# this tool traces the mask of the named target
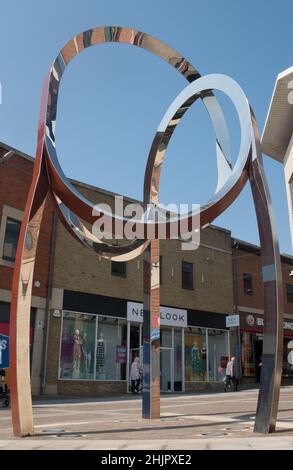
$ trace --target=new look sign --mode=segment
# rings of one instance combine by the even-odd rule
[[[168,307],[160,306],[160,323],[161,325],[177,327],[187,327],[187,310],[180,309]],[[127,302],[127,319],[130,321],[143,322],[143,304],[134,302]]]

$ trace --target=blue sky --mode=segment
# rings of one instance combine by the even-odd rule
[[[115,1],[111,0],[25,0],[11,0],[1,4],[0,53],[0,79],[3,97],[0,107],[0,140],[31,155],[35,153],[37,127],[41,89],[45,74],[57,53],[70,38],[82,31],[95,26],[112,25],[132,27],[155,36],[181,52],[202,74],[215,73],[228,74],[240,83],[255,112],[261,133],[277,74],[293,64],[292,43],[292,26],[293,4],[291,0],[248,0],[241,2],[229,0],[182,0]],[[107,44],[91,48],[78,56],[68,67],[62,80],[57,119],[57,150],[62,167],[67,175],[85,182],[136,198],[141,198],[145,164],[154,133],[167,107],[188,82],[161,60],[142,50],[121,44]],[[212,196],[216,185],[215,149],[212,129],[205,110],[199,102],[188,112],[173,136],[167,156],[161,180],[160,202],[204,203]],[[214,223],[232,230],[233,236],[258,244],[258,233],[250,189],[246,187],[236,202]],[[291,253],[291,248],[283,170],[283,166],[264,156],[265,166],[277,220],[281,251]],[[223,99],[229,122],[235,159],[239,135],[238,122],[229,103]]]

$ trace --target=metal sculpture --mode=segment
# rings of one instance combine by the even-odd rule
[[[10,354],[12,422],[15,435],[21,436],[33,434],[33,423],[29,367],[29,324],[32,284],[36,250],[45,201],[48,196],[52,199],[58,216],[72,236],[105,258],[118,261],[127,261],[144,252],[144,296],[143,361],[144,365],[143,418],[154,418],[160,416],[160,397],[159,352],[160,348],[159,325],[159,224],[148,211],[136,224],[141,227],[142,237],[121,245],[115,245],[100,239],[87,229],[82,220],[93,225],[97,217],[93,205],[81,195],[65,176],[59,164],[55,146],[55,129],[58,95],[61,78],[68,63],[84,49],[93,45],[108,42],[124,43],[134,45],[153,53],[167,62],[186,78],[189,83],[172,104],[164,116],[153,140],[146,167],[144,184],[143,207],[149,204],[157,208],[160,176],[166,150],[174,130],[188,109],[196,100],[201,99],[209,113],[215,131],[218,172],[218,184],[214,198],[200,209],[200,227],[204,226],[211,222],[233,202],[249,179],[251,184],[258,222],[262,251],[263,278],[265,289],[265,318],[263,356],[260,390],[254,431],[266,433],[275,430],[281,376],[282,338],[282,292],[280,259],[270,197],[262,165],[262,159],[256,123],[244,93],[236,82],[224,75],[211,75],[203,77],[189,62],[176,51],[160,41],[144,33],[132,29],[117,27],[98,27],[82,33],[70,40],[60,52],[49,71],[43,88],[39,123],[37,148],[33,176],[22,223],[15,264],[12,293],[10,330],[11,342]],[[240,120],[241,140],[238,158],[233,169],[231,163],[228,130],[222,110],[212,91],[220,90],[230,97],[236,108]],[[166,238],[171,238],[180,221],[184,220],[187,233],[191,231],[198,213],[190,213],[178,218],[166,218]],[[99,213],[108,221],[114,234],[118,226],[123,229],[130,219],[107,213],[101,209]],[[148,239],[149,227],[154,229],[154,239]]]

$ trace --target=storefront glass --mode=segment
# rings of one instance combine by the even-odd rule
[[[182,330],[174,330],[174,391],[182,391]]]
[[[194,382],[199,381],[206,381],[206,330],[203,328],[193,328],[189,327],[185,333],[185,380]]]
[[[90,315],[78,313],[63,312],[63,323],[61,343],[60,364],[60,378],[69,379],[93,379],[94,377],[95,340],[96,318],[94,315]]]
[[[128,322],[129,348],[127,352],[127,324],[126,320],[98,315],[94,315],[67,311],[63,311],[60,351],[59,379],[116,381],[126,380],[127,363],[131,364],[135,356],[141,356],[142,362],[142,325]],[[226,331],[190,327],[182,329],[163,327],[161,331],[161,390],[178,391],[184,390],[183,366],[185,371],[185,378],[186,382],[215,381],[221,380],[219,369],[224,357],[228,356],[228,343]]]
[[[252,378],[258,383],[260,379],[262,356],[263,338],[262,334],[246,332],[241,332],[242,344],[242,373],[243,377]],[[283,345],[283,353],[282,376],[284,378],[293,378],[293,337],[285,337]]]
[[[141,362],[142,362],[142,333],[141,328],[142,330],[142,325],[138,324],[131,324],[130,327],[130,352],[129,350],[130,357],[129,366],[130,368],[131,364],[135,358],[135,357],[139,357]]]
[[[113,318],[73,312],[64,311],[63,314],[60,358],[60,365],[59,378],[64,379],[87,380],[125,380],[126,376],[127,351],[126,344],[126,322]]]
[[[248,332],[244,332],[242,333],[241,334],[241,340],[242,348],[241,346],[242,358],[242,375],[246,377],[255,377],[255,369],[254,348],[254,344],[253,337],[254,335]]]
[[[172,329],[161,329],[160,333],[161,347],[164,348],[172,348]]]
[[[126,323],[114,318],[99,316],[98,323],[97,334],[96,357],[96,380],[125,380],[126,354]],[[123,347],[125,351],[125,355],[122,354]]]
[[[221,364],[228,361],[228,337],[226,331],[216,330],[208,329],[208,349],[209,353],[208,357],[209,369],[209,381],[220,381],[224,378],[222,369]]]

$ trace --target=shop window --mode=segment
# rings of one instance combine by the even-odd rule
[[[289,303],[293,303],[293,285],[289,284],[287,284],[287,302]]]
[[[61,341],[60,364],[60,378],[67,379],[74,379],[78,380],[94,378],[95,347],[96,316],[85,314],[69,312],[63,312],[62,333]]]
[[[60,362],[60,367],[59,378],[64,379],[87,380],[125,380],[126,376],[127,349],[126,346],[126,322],[118,319],[87,314],[64,311],[63,315],[61,341]]]
[[[99,316],[97,333],[96,354],[96,380],[125,380],[126,376],[127,348],[126,343],[126,330],[127,332],[126,322],[113,318]]]
[[[193,263],[182,261],[182,288],[185,289],[189,290],[193,290]]]
[[[10,218],[6,218],[6,224],[4,240],[3,247],[3,254],[2,256],[4,260],[11,261],[15,261],[17,246],[18,242],[21,223],[20,221]]]
[[[252,295],[253,293],[253,288],[252,275],[250,274],[243,274],[243,285],[244,293],[247,294]]]
[[[208,359],[208,376],[210,381],[220,381],[224,379],[225,373],[225,365],[228,359],[228,336],[227,331],[221,330],[216,330],[208,329],[208,352],[209,350]]]
[[[256,370],[255,369],[254,345],[254,335],[248,332],[245,332],[241,333],[241,343],[242,365],[242,375],[245,377],[255,377]]]
[[[172,330],[170,329],[162,329],[161,327],[160,336],[161,334],[160,342],[161,342],[160,346],[164,348],[172,348]]]
[[[139,357],[141,362],[142,362],[143,351],[142,350],[142,331],[141,333],[142,326],[138,324],[131,324],[130,327],[130,357],[129,364],[130,368],[132,363],[135,357]]]
[[[203,328],[193,328],[189,327],[185,333],[185,380],[188,382],[206,381],[206,330]]]
[[[126,262],[118,262],[112,261],[111,266],[111,273],[113,276],[117,276],[126,278],[127,276],[127,266]]]

